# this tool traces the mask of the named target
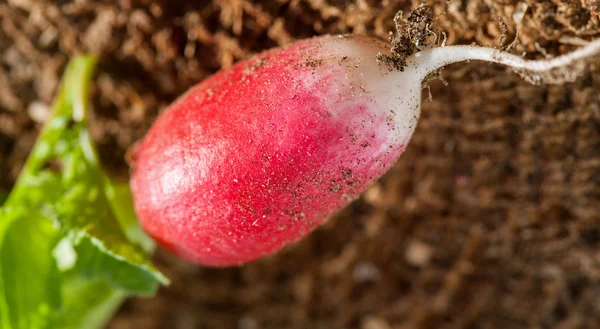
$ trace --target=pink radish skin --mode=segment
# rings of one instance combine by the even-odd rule
[[[529,62],[497,50],[475,47],[448,47],[426,50],[414,56],[405,72],[393,72],[384,64],[374,59],[379,52],[387,52],[389,44],[369,37],[326,36],[297,42],[286,48],[269,51],[220,72],[191,89],[161,115],[137,149],[131,186],[134,194],[136,211],[144,229],[162,245],[178,255],[191,261],[212,266],[229,266],[245,263],[275,252],[305,236],[362,193],[396,161],[407,146],[420,114],[421,81],[430,72],[449,63],[470,59],[481,59],[541,72],[566,65],[549,61]],[[585,48],[566,64],[583,57]],[[597,42],[591,51],[595,54],[600,47]],[[532,67],[532,63],[544,63],[539,67]]]
[[[352,42],[334,36],[299,42],[285,49],[268,52],[223,71],[196,86],[173,105],[159,118],[141,145],[137,157],[133,182],[137,212],[144,228],[152,236],[177,254],[195,262],[216,266],[240,264],[274,252],[306,235],[339,209],[356,198],[398,159],[411,135],[417,120],[417,103],[413,116],[396,116],[394,110],[405,106],[395,97],[383,98],[371,80],[376,76],[380,77],[390,70],[374,61],[368,62],[361,59],[373,58],[388,46],[380,41],[364,38],[353,38]]]

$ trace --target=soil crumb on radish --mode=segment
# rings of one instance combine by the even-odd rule
[[[418,8],[410,12],[408,18],[404,19],[402,11],[397,12],[394,18],[396,33],[390,32],[389,40],[392,46],[390,55],[381,53],[377,57],[377,59],[387,64],[395,70],[403,71],[407,63],[407,58],[430,44],[430,37],[436,35],[432,28],[433,22],[433,12],[430,6],[422,3]]]

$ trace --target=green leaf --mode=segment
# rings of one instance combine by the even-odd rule
[[[0,212],[0,282],[4,289],[0,298],[0,323],[3,329],[96,328],[102,325],[127,294],[152,295],[161,283],[167,285],[168,281],[148,260],[155,246],[143,233],[136,220],[129,189],[110,180],[102,169],[87,128],[87,96],[95,62],[92,57],[79,57],[69,62],[60,93],[54,104],[54,114],[42,131],[14,188]],[[30,284],[33,276],[37,284]]]
[[[50,252],[59,237],[59,232],[50,222],[34,210],[22,208],[5,208],[0,209],[0,321],[2,329],[11,329],[24,328],[31,329],[52,328],[52,312],[60,305],[60,276]]]
[[[6,200],[8,196],[8,193],[5,191],[1,189],[0,190],[0,206],[2,206],[2,205]]]
[[[64,273],[63,296],[63,307],[60,312],[56,314],[56,318],[54,328],[67,329],[98,329],[104,327],[114,312],[125,298],[126,294],[118,290],[113,289],[109,283],[103,280],[90,280],[81,276],[75,271]]]
[[[153,267],[141,246],[130,241],[120,226],[118,217],[129,217],[129,224],[135,221],[135,214],[123,203],[116,203],[113,185],[102,170],[87,128],[87,94],[95,61],[88,57],[80,57],[72,61],[67,68],[61,93],[54,107],[54,114],[41,134],[7,203],[33,207],[40,206],[51,210],[49,215],[73,240],[73,244],[78,256],[78,262],[87,266],[77,266],[89,278],[105,278],[115,287],[134,294],[153,294],[160,283],[167,283],[166,279]],[[113,201],[109,202],[109,195]]]

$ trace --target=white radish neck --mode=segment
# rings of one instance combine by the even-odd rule
[[[471,60],[479,60],[502,64],[513,68],[525,73],[525,78],[535,84],[544,83],[561,83],[574,81],[585,68],[585,60],[589,59],[600,54],[600,38],[579,49],[567,54],[550,59],[534,60],[528,60],[501,50],[476,46],[448,46],[428,49],[415,54],[409,59],[415,66],[414,68],[423,79],[429,74],[445,66],[453,63]]]

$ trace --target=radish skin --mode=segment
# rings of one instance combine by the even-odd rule
[[[457,46],[429,49],[411,56],[404,72],[395,71],[375,58],[379,52],[387,53],[390,45],[375,38],[356,36],[324,36],[297,42],[287,47],[265,52],[218,73],[194,87],[172,105],[161,115],[135,152],[133,174],[131,183],[137,214],[144,229],[162,245],[183,258],[209,266],[228,266],[242,264],[278,251],[305,236],[358,196],[391,167],[405,149],[415,129],[420,114],[421,82],[428,74],[450,63],[474,59],[499,63],[539,73],[566,66],[600,52],[600,40],[572,54],[547,61],[528,61],[500,51],[481,47]]]

